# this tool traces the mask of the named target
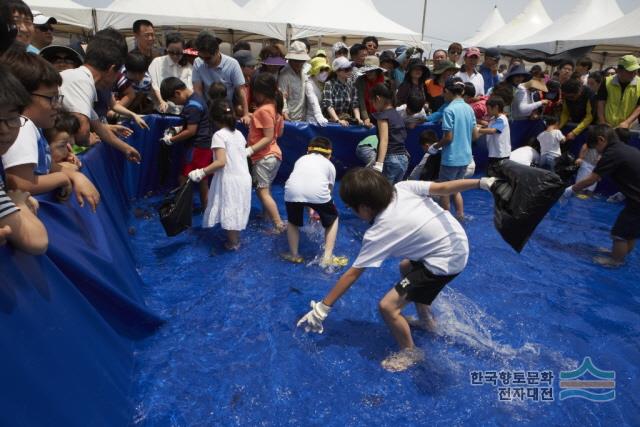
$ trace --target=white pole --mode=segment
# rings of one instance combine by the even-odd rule
[[[423,12],[422,17],[421,36],[421,40],[424,41],[425,39],[425,24],[426,18],[427,4],[427,0],[424,0]]]

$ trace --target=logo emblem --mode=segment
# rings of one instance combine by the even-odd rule
[[[574,371],[560,371],[560,392],[559,396],[560,400],[571,398],[581,398],[596,402],[607,402],[615,399],[615,371],[605,371],[598,368],[594,365],[590,357],[585,357],[581,365]],[[590,377],[584,375],[588,373]]]

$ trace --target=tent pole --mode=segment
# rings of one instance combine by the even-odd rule
[[[286,43],[285,48],[286,46],[287,50],[291,43],[292,33],[292,28],[291,24],[287,24],[286,32],[286,36],[285,43]]]
[[[421,36],[421,40],[424,41],[425,39],[425,24],[426,18],[427,4],[427,0],[424,0],[423,12],[422,17]]]
[[[97,13],[95,8],[93,8],[92,11],[92,17],[93,31],[93,35],[95,35],[96,34],[98,30],[98,26]]]

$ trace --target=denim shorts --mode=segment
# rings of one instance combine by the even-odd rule
[[[270,188],[278,172],[281,162],[276,156],[272,155],[263,158],[255,162],[252,169],[252,179],[256,188]]]
[[[464,178],[468,166],[446,166],[441,164],[440,169],[438,181],[443,182],[456,180]]]
[[[404,154],[395,154],[391,155],[388,155],[385,157],[383,169],[383,175],[393,184],[394,184],[402,180],[408,168],[409,160],[408,155]]]

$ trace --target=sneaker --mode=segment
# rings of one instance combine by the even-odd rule
[[[349,261],[350,260],[346,257],[342,256],[332,256],[330,260],[326,261],[325,260],[321,261],[320,265],[324,267],[331,266],[343,267],[347,265]]]

